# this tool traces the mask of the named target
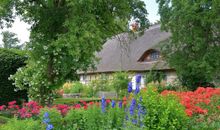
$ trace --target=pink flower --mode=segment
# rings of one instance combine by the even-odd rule
[[[107,99],[106,102],[108,104],[112,101],[109,99]]]
[[[3,105],[1,106],[0,107],[0,111],[5,110],[3,109],[7,106]]]
[[[7,105],[11,106],[16,104],[16,101],[12,101],[7,103],[9,104]]]

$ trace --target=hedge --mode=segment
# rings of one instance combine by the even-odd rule
[[[27,100],[27,92],[25,91],[19,91],[15,92],[15,86],[13,85],[13,81],[12,81],[8,79],[10,76],[11,75],[15,74],[15,73],[19,67],[21,67],[25,65],[25,61],[27,58],[24,52],[20,50],[10,49],[1,49],[0,47],[0,105],[5,104],[6,104],[10,101],[15,100],[19,103],[21,103],[22,100]]]

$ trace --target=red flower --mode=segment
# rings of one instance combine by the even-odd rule
[[[89,105],[93,105],[95,103],[93,102],[89,102]]]
[[[185,111],[187,115],[191,117],[193,114],[192,110],[188,109],[185,110]]]
[[[86,104],[83,108],[86,110],[88,107]]]
[[[80,109],[81,107],[81,105],[79,104],[77,104],[72,107],[75,109]]]
[[[125,95],[123,98],[123,101],[126,101],[127,99]]]

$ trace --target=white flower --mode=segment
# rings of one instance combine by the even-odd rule
[[[46,50],[49,48],[47,46],[43,46],[43,49]]]

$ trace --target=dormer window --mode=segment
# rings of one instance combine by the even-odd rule
[[[148,62],[155,61],[159,60],[160,56],[160,52],[156,50],[152,49],[148,50],[141,56],[141,58],[137,61],[142,62]]]

